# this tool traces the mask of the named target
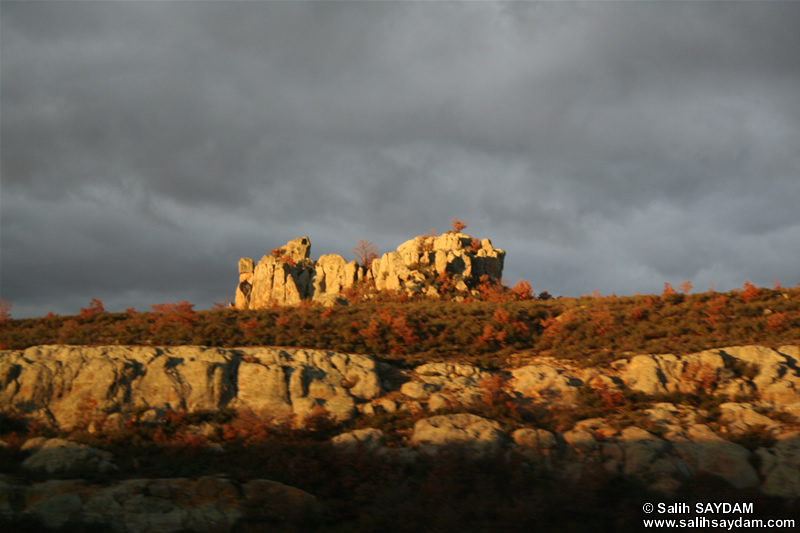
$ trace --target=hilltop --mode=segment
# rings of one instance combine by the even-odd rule
[[[331,259],[309,260],[308,249],[284,247],[283,256],[258,262],[293,277],[304,263],[310,281],[327,280],[295,303],[272,301],[268,307],[195,311],[189,302],[156,304],[151,312],[107,313],[98,299],[77,315],[0,321],[0,524],[13,528],[46,526],[53,530],[258,531],[266,524],[278,531],[424,530],[465,531],[548,529],[554,531],[640,531],[643,502],[754,501],[758,518],[797,520],[800,491],[800,288],[758,288],[747,282],[739,291],[692,293],[687,283],[679,293],[667,285],[662,295],[553,297],[525,286],[506,287],[468,252],[438,255],[431,237],[422,237],[365,265],[330,270]],[[350,287],[330,282],[347,269],[354,274]],[[254,264],[249,303],[257,288]],[[402,250],[422,263],[406,264]],[[304,256],[290,266],[286,253]],[[466,247],[466,236],[450,236]]]
[[[0,348],[19,350],[42,344],[105,345],[198,345],[233,348],[247,346],[285,346],[334,350],[414,363],[437,361],[465,362],[489,369],[503,367],[532,355],[545,355],[586,365],[608,362],[631,353],[674,353],[679,355],[703,350],[709,347],[756,344],[775,348],[800,342],[800,288],[757,288],[748,284],[739,291],[686,294],[667,290],[662,295],[604,296],[565,298],[534,297],[529,287],[524,291],[510,289],[497,282],[484,281],[460,301],[389,291],[376,292],[366,299],[358,290],[350,295],[349,305],[329,307],[311,302],[253,310],[222,309],[196,312],[188,302],[155,305],[152,312],[107,313],[97,299],[78,315],[0,321]]]

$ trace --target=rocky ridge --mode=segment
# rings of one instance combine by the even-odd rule
[[[483,275],[493,281],[501,280],[505,254],[503,250],[495,249],[489,239],[479,240],[462,233],[449,232],[439,236],[418,236],[402,244],[395,250],[373,260],[368,268],[336,254],[323,255],[316,261],[310,259],[310,238],[299,237],[265,255],[256,263],[250,258],[240,258],[239,263],[239,280],[233,305],[238,309],[259,309],[275,305],[296,305],[305,300],[330,305],[347,301],[342,295],[344,290],[352,288],[359,282],[373,282],[376,290],[386,290],[439,297],[440,276],[446,276],[460,293],[467,294]]]
[[[699,475],[710,475],[734,487],[792,500],[800,498],[800,346],[785,346],[775,349],[756,346],[727,347],[681,356],[666,354],[638,354],[603,367],[581,368],[567,361],[534,356],[516,367],[493,372],[462,363],[429,363],[405,370],[364,356],[315,350],[267,348],[222,349],[187,346],[174,348],[41,346],[21,351],[0,351],[0,411],[31,417],[62,431],[83,427],[98,433],[122,431],[131,420],[161,424],[169,411],[210,412],[226,409],[274,423],[301,427],[322,411],[339,423],[385,416],[407,416],[413,423],[405,433],[393,434],[380,426],[341,432],[329,442],[343,453],[370,453],[389,461],[412,462],[456,445],[475,457],[502,456],[571,483],[599,470],[609,475],[635,478],[651,489],[672,495],[683,483]],[[178,531],[200,515],[227,531],[248,499],[248,487],[214,476],[193,480],[123,480],[101,489],[81,480],[59,480],[23,486],[0,480],[0,512],[10,517],[26,513],[47,522],[52,509],[70,509],[68,516],[113,521],[130,509],[152,509],[135,499],[178,485],[184,493],[230,494],[213,505],[190,498],[162,512],[178,516],[165,531]],[[32,439],[22,445],[29,453],[22,468],[64,476],[89,470],[113,475],[115,459],[109,452],[60,439]],[[606,406],[601,415],[541,426],[542,412],[576,412],[597,405]],[[226,453],[220,425],[191,429],[209,435],[208,445]],[[502,404],[523,415],[517,422],[493,419],[490,408]],[[708,408],[685,401],[698,395],[717,400]],[[112,498],[119,507],[97,511],[94,502]],[[636,408],[626,412],[623,397],[640,401]],[[300,498],[309,509],[315,505],[310,495]]]

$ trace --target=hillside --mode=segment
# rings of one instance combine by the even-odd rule
[[[640,531],[645,518],[696,518],[700,515],[646,515],[641,507],[648,502],[753,502],[756,513],[726,517],[799,520],[796,503],[800,498],[800,290],[754,288],[722,293],[537,299],[494,283],[484,283],[475,296],[459,302],[385,293],[342,306],[304,305],[253,310],[194,311],[188,303],[161,304],[148,313],[107,313],[96,300],[78,316],[0,321],[0,520],[9,527],[75,531],[325,531],[613,531]]]
[[[151,312],[106,313],[98,299],[76,316],[48,316],[43,318],[0,321],[0,349],[18,350],[41,344],[175,346],[187,344],[230,348],[248,346],[293,346],[371,355],[378,358],[410,363],[437,361],[467,362],[486,369],[501,368],[531,355],[545,355],[586,365],[612,361],[629,353],[672,353],[682,355],[711,347],[754,344],[773,347],[800,342],[800,288],[759,289],[748,284],[742,290],[725,293],[710,292],[687,294],[666,291],[663,295],[599,296],[576,298],[550,298],[545,292],[536,300],[528,287],[524,292],[486,281],[460,302],[427,298],[389,291],[371,292],[369,285],[343,293],[352,299],[349,305],[331,308],[311,303],[288,307],[274,307],[257,310],[232,310],[195,311],[189,302],[155,304]],[[364,292],[372,297],[364,301]]]

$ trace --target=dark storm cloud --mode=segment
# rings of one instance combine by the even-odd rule
[[[506,275],[558,294],[655,292],[665,283],[692,279],[698,289],[712,280],[724,291],[745,281],[796,283],[800,233],[796,207],[800,192],[800,59],[800,4],[785,2],[542,3],[264,2],[2,2],[2,94],[2,295],[15,303],[14,316],[73,312],[96,296],[115,309],[188,298],[202,308],[231,294],[238,256],[258,257],[299,234],[312,237],[312,255],[339,253],[348,256],[358,238],[368,238],[385,251],[430,228],[446,231],[452,216],[467,219],[469,231],[507,250]]]

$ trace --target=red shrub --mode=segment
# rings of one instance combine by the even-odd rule
[[[744,291],[742,298],[745,303],[758,297],[760,293],[759,288],[755,287],[749,280],[744,283],[743,287]]]
[[[614,318],[610,310],[604,307],[592,309],[591,318],[594,327],[594,331],[597,336],[603,336],[613,330],[614,326]]]
[[[784,330],[786,326],[787,315],[784,313],[774,313],[769,315],[766,319],[766,323],[768,330],[777,332]]]
[[[459,233],[465,229],[466,229],[467,225],[465,221],[460,220],[456,218],[452,218],[454,219],[451,219],[451,227],[453,232],[458,233]]]
[[[392,326],[392,330],[395,335],[401,339],[406,346],[417,344],[419,342],[419,338],[414,332],[410,325],[409,325],[405,316],[402,316],[395,318]]]
[[[477,238],[476,237],[472,237],[470,245],[470,248],[473,253],[477,253],[482,247],[481,241]]]
[[[249,320],[245,321],[241,321],[239,324],[240,328],[244,331],[245,337],[249,340],[255,337],[255,331],[259,324],[258,318],[254,317]]]
[[[492,342],[496,342],[502,346],[506,346],[506,332],[503,330],[495,330],[492,325],[486,325],[483,330],[482,334],[477,337],[476,342],[479,344],[488,344]]]
[[[158,314],[157,318],[151,327],[151,333],[156,334],[161,333],[164,328],[173,327],[180,327],[193,328],[197,323],[197,317],[192,304],[185,301],[173,303],[155,304],[150,307]]]
[[[510,322],[510,315],[507,311],[502,308],[497,308],[493,314],[493,321],[502,325]]]
[[[516,285],[512,288],[512,292],[515,298],[516,299],[522,301],[529,300],[533,298],[533,292],[531,286],[529,282],[525,280],[519,280]]]
[[[707,303],[708,307],[704,321],[711,327],[713,327],[718,323],[720,319],[725,317],[724,311],[728,303],[728,299],[724,294],[716,297],[709,299]]]
[[[88,308],[84,308],[80,309],[80,317],[83,319],[90,319],[101,314],[105,312],[104,307],[102,303],[102,299],[92,299],[90,303]]]

